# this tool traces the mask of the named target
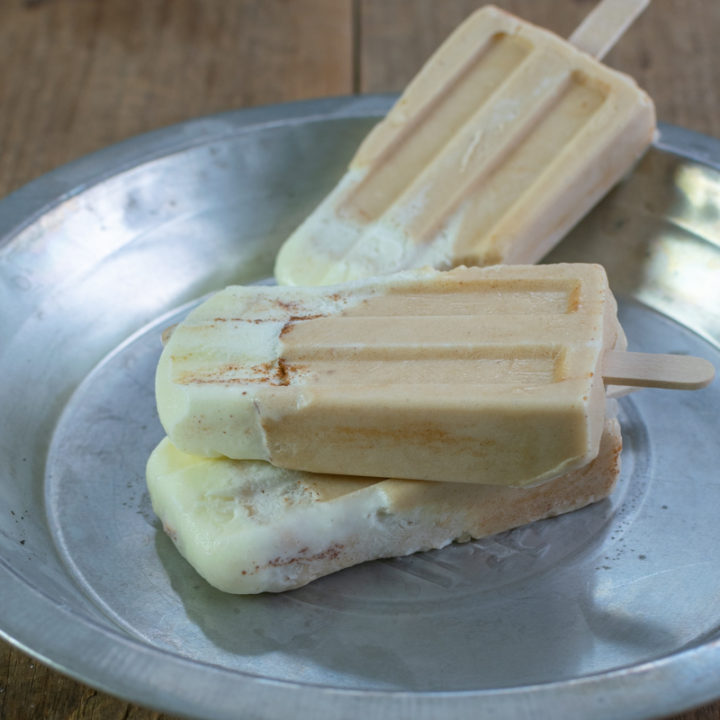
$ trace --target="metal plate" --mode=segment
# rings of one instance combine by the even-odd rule
[[[279,596],[233,597],[214,591],[180,558],[152,515],[144,483],[145,459],[162,433],[154,409],[152,382],[160,329],[182,315],[195,299],[230,282],[253,282],[269,276],[275,252],[286,235],[333,185],[359,141],[392,100],[386,96],[306,102],[218,115],[143,136],[65,166],[0,202],[0,630],[5,638],[60,670],[116,695],[172,713],[209,718],[405,718],[537,717],[636,718],[672,713],[720,696],[720,522],[719,383],[695,394],[644,390],[621,400],[625,443],[621,483],[612,498],[591,508],[467,545],[353,568]],[[676,128],[663,127],[661,137],[639,166],[554,252],[551,259],[597,261],[606,264],[633,350],[697,353],[720,366],[720,142]]]

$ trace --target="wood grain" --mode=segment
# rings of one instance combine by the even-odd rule
[[[353,92],[399,91],[448,33],[482,1],[472,0],[48,0],[30,3],[18,0],[0,1],[0,197],[62,163],[135,134],[200,115],[240,107]],[[652,7],[641,17],[607,58],[609,64],[632,74],[655,98],[659,119],[720,137],[720,85],[716,78],[720,62],[720,3],[703,0],[654,0]],[[4,720],[171,720],[167,716],[109,696],[63,676],[0,641],[0,717]],[[496,4],[567,37],[593,4],[594,0],[495,0]],[[720,720],[719,703],[677,716],[674,720]]]
[[[308,97],[345,94],[352,91],[352,16],[349,0],[246,0],[239,2],[216,0],[47,0],[27,6],[16,0],[1,0],[0,5],[0,155],[0,196],[61,163],[139,133],[201,115],[240,107],[289,101]]]

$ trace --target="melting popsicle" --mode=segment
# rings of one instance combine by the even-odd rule
[[[264,462],[199,457],[178,451],[166,437],[153,452],[147,465],[147,482],[154,509],[179,551],[209,583],[221,590],[233,593],[277,592],[300,587],[317,578],[367,560],[405,555],[422,550],[442,548],[454,541],[480,538],[551,516],[575,510],[609,496],[618,478],[621,443],[618,421],[606,418],[598,456],[584,467],[536,487],[522,488],[320,475],[276,468]]]
[[[601,57],[649,0],[604,0],[567,41],[489,5],[470,16],[431,57],[388,114],[364,140],[339,183],[283,245],[276,260],[275,275],[279,285],[325,285],[428,265],[444,270],[461,264],[534,263],[547,253],[631,167],[652,141],[655,131],[654,104],[630,77],[608,68],[590,55]]]
[[[521,486],[536,484],[585,465],[597,455],[605,414],[605,378],[622,385],[700,386],[712,379],[712,367],[701,359],[669,356],[644,356],[628,352],[604,269],[599,265],[561,264],[530,266],[461,267],[447,272],[423,269],[331,287],[228,287],[197,308],[174,330],[159,361],[156,383],[158,413],[170,439],[180,450],[201,455],[266,460],[279,467],[323,473]]]

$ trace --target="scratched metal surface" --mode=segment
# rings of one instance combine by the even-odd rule
[[[720,572],[718,507],[720,503],[719,383],[699,393],[638,392],[620,401],[625,444],[622,477],[613,498],[587,509],[474,543],[400,559],[368,563],[279,596],[233,597],[212,590],[179,556],[153,516],[144,484],[144,463],[162,433],[154,409],[152,385],[161,329],[179,319],[197,298],[230,282],[256,282],[268,277],[279,243],[338,177],[356,144],[391,101],[384,96],[299,103],[216,116],[137,138],[54,172],[0,202],[0,632],[26,650],[95,686],[164,711],[209,718],[252,717],[390,717],[565,716],[639,718],[677,711],[720,696]],[[633,350],[696,353],[720,365],[720,143],[667,126],[639,167],[554,252],[551,259],[599,261],[606,264]]]

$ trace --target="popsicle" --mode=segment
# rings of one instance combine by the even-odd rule
[[[606,419],[598,456],[584,467],[536,487],[519,489],[508,487],[320,475],[276,468],[264,462],[205,458],[180,452],[166,437],[153,452],[147,465],[147,482],[154,509],[177,548],[203,578],[219,589],[231,593],[277,592],[297,588],[317,578],[367,560],[405,555],[421,550],[444,547],[454,541],[480,538],[535,521],[577,509],[610,495],[619,473],[620,435],[617,420]]]
[[[644,357],[624,352],[626,344],[603,267],[597,265],[563,264],[531,266],[460,267],[447,272],[423,269],[330,287],[228,287],[198,307],[174,330],[159,360],[156,379],[157,408],[168,438],[183,452],[240,459],[262,459],[280,467],[324,473],[522,486],[543,482],[589,463],[597,454],[604,421],[605,391],[603,373],[619,384],[701,385],[712,377],[712,367],[700,360],[670,357],[658,368],[643,363]],[[679,364],[680,378],[675,378],[668,362]]]
[[[491,6],[481,8],[460,25],[414,78],[384,120],[376,125],[361,145],[337,185],[282,246],[274,268],[279,285],[325,285],[428,265],[444,270],[461,264],[534,263],[544,256],[631,167],[651,142],[656,129],[653,101],[629,77],[607,67],[590,55],[601,57],[648,0],[604,0],[567,41]]]

